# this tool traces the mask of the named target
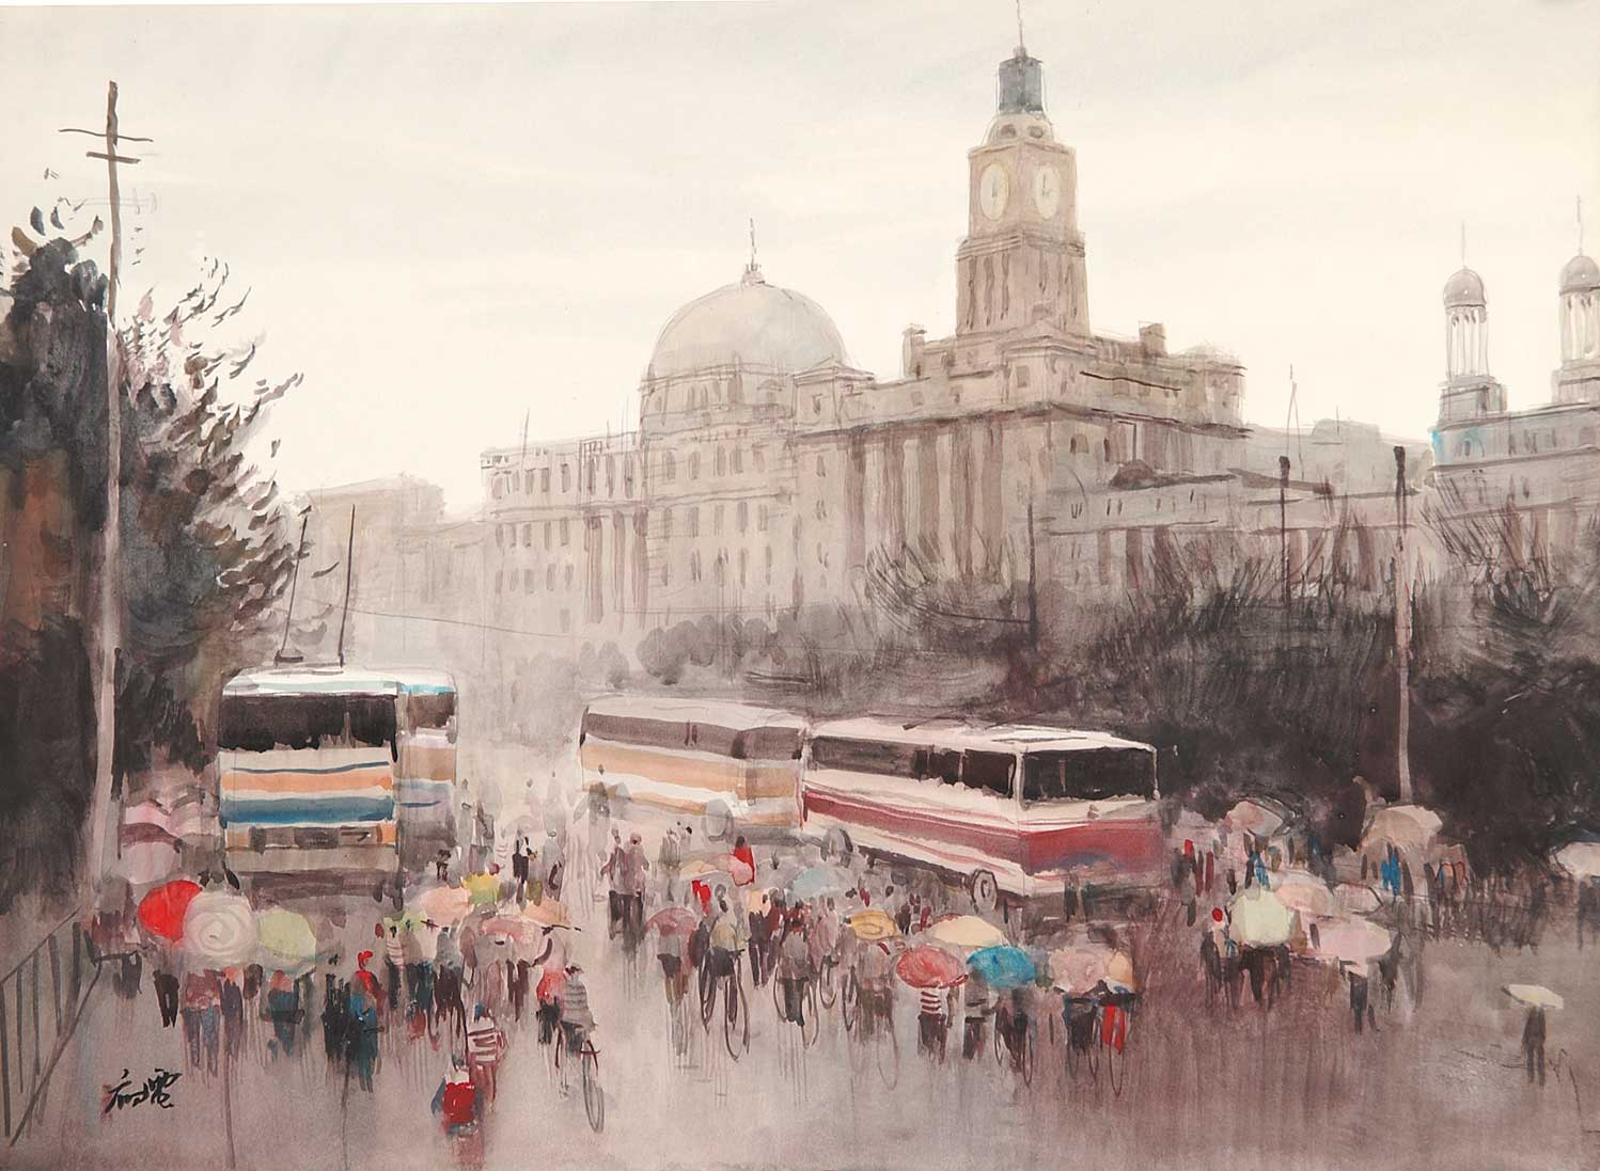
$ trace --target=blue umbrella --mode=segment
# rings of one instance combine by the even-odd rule
[[[1011,989],[1032,983],[1036,976],[1036,965],[1026,951],[1014,946],[1002,945],[983,948],[973,953],[968,959],[968,968],[991,987],[1000,990]]]
[[[830,895],[840,895],[857,885],[854,877],[842,868],[830,865],[818,865],[803,871],[794,877],[788,885],[787,892],[792,898],[803,901]]]

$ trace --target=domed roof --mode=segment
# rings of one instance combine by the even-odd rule
[[[1561,293],[1600,291],[1600,267],[1595,260],[1586,255],[1580,254],[1571,259],[1562,270],[1561,279]]]
[[[843,342],[829,315],[815,302],[801,294],[767,284],[753,265],[739,283],[723,286],[685,305],[668,321],[658,337],[646,376],[653,378],[673,377],[736,363],[796,373],[829,363],[847,364]]]
[[[1472,306],[1482,306],[1486,304],[1483,281],[1476,272],[1464,266],[1449,278],[1444,289],[1444,303],[1446,308]]]

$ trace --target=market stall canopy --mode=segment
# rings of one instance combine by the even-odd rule
[[[895,970],[900,979],[912,988],[950,988],[963,983],[967,977],[966,967],[958,957],[943,949],[927,945],[916,945],[903,952],[895,961]]]
[[[1546,1008],[1558,1010],[1564,1008],[1564,1000],[1560,995],[1543,986],[1519,984],[1505,986],[1506,993],[1519,1002],[1532,1007]]]
[[[1578,841],[1569,844],[1555,853],[1555,862],[1575,878],[1582,879],[1600,876],[1600,842],[1592,841]]]
[[[1009,945],[981,948],[967,958],[967,968],[986,982],[992,988],[1003,990],[1031,984],[1036,978],[1037,970],[1032,958],[1020,948]]]
[[[1423,806],[1407,804],[1379,807],[1371,816],[1362,837],[1362,852],[1370,854],[1382,847],[1391,844],[1403,852],[1420,857],[1427,857],[1435,844],[1443,823],[1439,815]]]
[[[1272,892],[1258,885],[1242,889],[1230,902],[1230,935],[1243,947],[1276,947],[1288,942],[1293,928],[1293,916],[1289,909]]]
[[[189,905],[202,891],[198,883],[185,879],[179,879],[165,884],[149,892],[140,902],[137,914],[140,925],[152,935],[174,942],[182,940],[185,915]]]
[[[188,905],[184,919],[183,950],[190,958],[207,966],[221,968],[248,963],[255,957],[258,942],[255,916],[248,899],[228,891],[201,891]]]
[[[1324,881],[1307,871],[1291,869],[1274,878],[1273,892],[1286,907],[1310,916],[1323,917],[1336,915],[1339,911],[1338,901],[1333,891]]]
[[[923,934],[927,937],[940,943],[966,949],[975,949],[1001,945],[1008,942],[1004,932],[989,922],[973,915],[959,915],[938,920],[931,924]]]

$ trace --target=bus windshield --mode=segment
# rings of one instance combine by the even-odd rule
[[[221,706],[218,735],[219,749],[263,753],[277,748],[304,749],[345,746],[386,747],[393,753],[396,733],[396,714],[394,697],[378,695],[301,694],[295,695],[224,695]]]
[[[1025,757],[1023,803],[1102,800],[1119,797],[1151,798],[1154,791],[1154,754],[1147,749],[1130,747],[1027,753]]]
[[[412,692],[407,698],[406,706],[408,722],[412,728],[447,729],[456,711],[456,694],[450,691],[432,692]]]

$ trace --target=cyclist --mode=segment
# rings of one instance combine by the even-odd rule
[[[594,1029],[595,1023],[581,969],[577,964],[566,966],[564,980],[558,996],[559,1019],[568,1052],[575,1055],[580,1053],[588,1036]]]
[[[784,1004],[784,1019],[805,1028],[803,1009],[806,989],[813,975],[810,952],[801,922],[797,919],[791,919],[784,930],[778,953],[777,974],[782,987]]]
[[[1009,996],[1002,996],[996,1011],[995,1027],[1003,1040],[1009,1053],[1012,1069],[1019,1072],[1022,1068],[1029,1025],[1028,998],[1028,985],[1011,989]]]
[[[747,942],[748,930],[744,916],[736,913],[730,909],[726,888],[719,886],[717,890],[717,914],[710,929],[709,946],[709,960],[714,978],[733,975],[737,956]]]
[[[887,1026],[892,1024],[893,985],[893,955],[887,943],[881,940],[860,947],[856,962],[856,972],[860,990],[860,1011],[864,1034],[869,1033],[876,1022],[874,1016]]]

